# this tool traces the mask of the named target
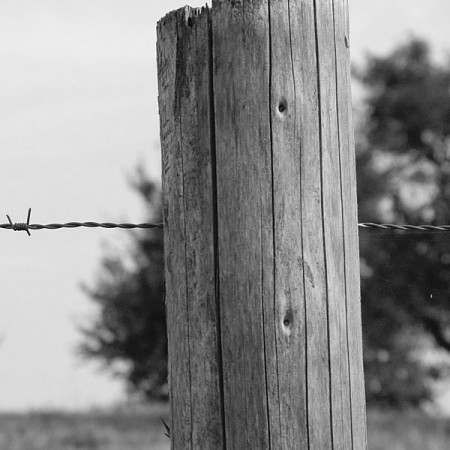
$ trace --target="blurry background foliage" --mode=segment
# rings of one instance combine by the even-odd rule
[[[439,63],[433,61],[427,43],[413,38],[384,58],[369,56],[363,67],[355,68],[355,83],[363,87],[364,97],[361,104],[355,111],[359,209],[359,222],[423,223],[436,224],[450,223],[450,61]],[[365,377],[368,404],[384,404],[395,407],[418,405],[432,398],[436,382],[447,375],[450,343],[450,233],[387,232],[361,229],[360,235]],[[167,349],[163,284],[163,233],[160,229],[142,232],[132,232],[128,252],[108,250],[102,260],[97,280],[84,290],[98,306],[98,317],[83,328],[82,352],[86,357],[99,359],[125,380],[132,390],[142,393],[149,399],[167,399]],[[134,187],[145,201],[148,221],[159,223],[162,219],[160,189],[139,170]]]
[[[163,266],[163,231],[159,229],[150,229],[143,232],[136,231],[130,232],[130,248],[126,251],[108,248],[102,259],[99,274],[93,286],[83,286],[84,290],[98,306],[98,315],[81,329],[84,339],[80,347],[82,355],[102,361],[116,375],[124,379],[132,392],[140,393],[149,399],[167,399],[167,336],[165,316]],[[161,193],[159,187],[145,176],[143,170],[138,169],[132,186],[143,199],[147,212],[147,221],[153,223],[162,223]]]

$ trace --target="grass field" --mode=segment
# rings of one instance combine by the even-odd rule
[[[79,414],[40,412],[24,414],[0,414],[0,450],[165,450],[169,449],[169,440],[164,434],[161,418],[167,419],[168,409],[166,405],[152,406],[148,411],[122,411]],[[450,420],[430,418],[422,413],[413,411],[401,413],[372,410],[368,412],[368,428],[369,450],[450,450]]]
[[[170,448],[169,439],[164,435],[165,431],[161,418],[167,419],[168,409],[166,405],[153,406],[147,411],[135,411],[93,412],[82,414],[51,412],[36,412],[24,414],[0,414],[0,450],[151,450],[166,450]]]

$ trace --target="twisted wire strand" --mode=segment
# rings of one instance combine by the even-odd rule
[[[372,229],[392,230],[409,231],[429,231],[431,232],[436,231],[450,231],[450,225],[412,225],[404,224],[406,225],[387,224],[365,223],[361,223],[357,225],[361,228]]]
[[[110,229],[114,228],[125,229],[149,229],[156,228],[163,229],[163,223],[153,224],[155,223],[140,223],[136,224],[132,223],[121,223],[101,222],[103,223],[88,221],[90,222],[76,222],[60,223],[40,224],[10,223],[0,224],[0,229],[19,231],[34,230],[40,230],[44,229],[53,230],[65,228],[79,228],[83,227],[90,228],[101,228]],[[365,223],[358,223],[359,228],[368,229],[395,230],[404,231],[450,231],[450,225],[408,225]]]
[[[48,229],[52,230],[64,228],[78,228],[82,227],[93,228],[104,228],[109,229],[113,228],[130,229],[141,228],[139,229],[163,228],[163,224],[145,223],[136,224],[130,223],[118,223],[104,222],[100,223],[91,221],[87,222],[80,222],[56,223],[48,224],[44,225],[40,224],[30,224],[31,208],[28,208],[27,223],[13,223],[9,215],[6,216],[9,223],[4,224],[0,224],[0,228],[18,231],[25,231],[30,237],[30,230],[37,230]],[[450,231],[450,225],[411,225],[407,224],[403,225],[389,224],[365,223],[358,223],[359,228],[406,231],[424,231],[428,232],[441,231]]]
[[[69,222],[67,223],[35,224],[16,223],[12,224],[0,224],[0,228],[12,230],[16,231],[37,230],[47,229],[52,230],[64,228],[78,228],[82,227],[93,228],[111,228],[132,229],[139,228],[143,229],[158,228],[163,228],[163,224],[141,223],[137,224],[129,223],[114,223],[106,222],[102,223],[94,222]]]
[[[107,222],[100,223],[96,222],[70,222],[62,224],[56,223],[43,225],[41,224],[30,224],[31,208],[29,208],[26,223],[13,223],[9,215],[6,215],[9,223],[0,225],[0,228],[7,229],[11,229],[15,231],[25,231],[30,237],[30,230],[52,229],[51,230],[63,228],[77,228],[81,227],[96,228],[120,228],[124,229],[143,228],[163,228],[163,223],[159,224],[143,223],[139,224],[125,223],[120,224]]]

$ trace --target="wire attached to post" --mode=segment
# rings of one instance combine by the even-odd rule
[[[156,228],[163,229],[163,224],[143,223],[138,224],[130,223],[117,223],[105,222],[101,223],[95,222],[82,222],[54,223],[44,225],[40,224],[30,224],[31,208],[28,208],[27,223],[13,223],[9,215],[6,215],[9,224],[0,224],[0,228],[18,231],[25,231],[31,237],[30,230],[35,230],[48,229],[52,230],[64,228],[77,228],[81,227],[94,228],[110,228],[133,229],[137,228],[144,229]],[[407,224],[401,225],[393,224],[359,223],[358,228],[374,229],[405,232],[405,231],[440,232],[450,232],[450,225],[411,225]]]
[[[13,223],[9,215],[6,215],[9,223],[5,224],[0,224],[0,228],[18,231],[26,231],[29,236],[31,237],[30,230],[38,230],[47,229],[52,230],[64,228],[77,228],[81,227],[94,228],[110,228],[133,229],[139,228],[144,229],[156,228],[163,229],[163,223],[156,224],[148,223],[133,224],[135,223],[115,223],[105,222],[101,223],[95,222],[71,222],[60,224],[62,223],[40,224],[30,224],[31,208],[28,211],[27,223]]]

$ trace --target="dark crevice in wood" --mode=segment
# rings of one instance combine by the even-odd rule
[[[217,335],[218,362],[219,380],[220,400],[222,431],[222,443],[223,449],[226,449],[226,422],[223,378],[224,380],[223,358],[221,320],[220,295],[219,247],[218,201],[217,186],[217,170],[216,141],[214,91],[214,47],[212,27],[212,18],[209,8],[207,9],[208,19],[208,35],[209,41],[208,45],[209,53],[208,67],[209,73],[209,90],[210,112],[210,141],[211,163],[212,189],[213,217],[213,242],[215,282],[216,315]]]
[[[269,394],[268,371],[268,367],[266,341],[266,327],[265,318],[264,297],[265,293],[264,286],[264,259],[263,236],[263,229],[264,219],[262,215],[263,208],[261,206],[260,225],[261,251],[260,249],[261,256],[260,260],[261,268],[261,280],[262,292],[261,299],[262,327],[263,337],[262,341],[263,345],[264,361],[265,381],[266,387],[265,391],[266,393],[266,408],[268,431],[268,449],[270,450],[272,448],[271,441],[270,412],[269,403]]]
[[[323,1],[321,0],[314,0],[314,15],[315,31],[316,47],[317,69],[318,104],[319,139],[321,157],[320,155],[321,188],[321,204],[323,221],[322,224],[324,259],[325,290],[327,301],[327,322],[328,344],[328,352],[330,356],[328,359],[329,371],[329,394],[330,416],[330,426],[331,448],[334,449],[333,409],[332,392],[332,381],[331,358],[330,352],[331,348],[330,335],[330,315],[329,306],[328,283],[327,258],[326,240],[324,222],[325,218],[324,203],[324,194],[323,165],[323,149],[322,126],[322,121],[321,112],[322,104],[320,84],[321,83],[320,70],[319,38],[318,31],[317,1]]]
[[[181,108],[181,95],[179,95],[177,99],[177,107],[181,114],[178,114],[179,120],[179,133],[181,138],[180,147],[180,157],[182,176],[181,175],[182,187],[183,209],[184,250],[184,258],[186,266],[188,259],[187,238],[186,213],[185,176],[183,150],[183,132]],[[189,355],[188,358],[189,382],[190,400],[189,410],[190,416],[190,448],[194,449],[193,440],[193,429],[192,425],[193,421],[192,412],[192,404],[193,406],[192,395],[193,391],[192,386],[192,374],[190,350],[191,345],[190,328],[189,297],[189,286],[187,269],[185,268],[186,309],[187,321],[187,335],[188,343],[187,347]],[[176,34],[177,44],[181,39],[181,45],[177,45],[177,53],[181,52],[185,55],[185,50],[183,45],[184,37],[180,32],[181,10],[178,10],[176,24]],[[181,55],[177,55],[177,62]]]
[[[271,175],[272,223],[272,240],[273,262],[273,270],[272,274],[273,280],[273,287],[272,292],[273,296],[272,300],[273,306],[274,334],[273,338],[275,341],[275,360],[277,383],[278,417],[279,434],[281,434],[281,410],[279,378],[278,350],[277,337],[277,332],[278,328],[277,324],[276,303],[276,232],[275,209],[274,166],[273,135],[272,102],[272,70],[273,59],[272,50],[271,8],[270,0],[269,0],[268,7],[268,16],[269,28],[268,32],[269,40],[269,88],[268,92],[269,114],[270,153]],[[267,412],[269,428],[269,445],[271,445],[270,425],[269,394],[267,390],[268,407]],[[266,372],[266,383],[267,381],[267,370]]]
[[[308,409],[309,402],[308,387],[308,337],[307,314],[306,288],[305,271],[304,244],[304,233],[303,208],[302,191],[300,188],[300,196],[299,200],[300,204],[301,230],[301,234],[302,272],[303,294],[304,326],[304,349],[305,355],[304,359],[305,393],[305,407],[306,429],[306,438],[307,448],[310,448],[309,418]],[[292,79],[293,84],[294,98],[292,102],[294,109],[293,113],[295,121],[302,120],[298,118],[297,103],[297,87],[295,69],[293,50],[292,33],[291,6],[290,0],[287,3],[290,52]],[[299,185],[302,186],[302,160],[301,156],[302,146],[301,137],[300,135],[299,140],[300,153],[299,158]],[[294,133],[293,140],[296,145],[297,143],[297,138],[296,133],[297,129],[294,123]],[[290,325],[289,316],[284,321]]]

